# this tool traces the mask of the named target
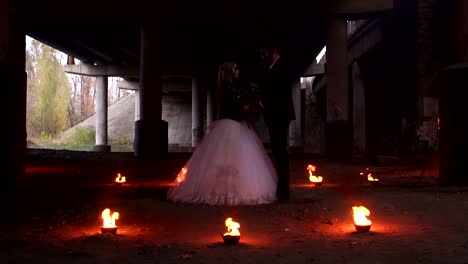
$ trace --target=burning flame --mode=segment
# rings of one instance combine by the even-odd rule
[[[238,229],[240,228],[240,224],[236,222],[233,221],[232,218],[228,218],[225,220],[225,224],[227,228],[227,230],[228,232],[223,235],[226,236],[240,236],[240,233]]]
[[[126,182],[126,178],[125,176],[121,176],[121,175],[119,172],[118,175],[115,180],[115,182],[119,183],[123,183]]]
[[[354,214],[354,219],[355,225],[362,226],[368,226],[372,224],[372,222],[366,217],[370,215],[370,212],[366,207],[362,206],[354,206],[352,207]]]
[[[110,209],[107,208],[103,210],[101,214],[101,218],[103,222],[103,227],[107,228],[111,228],[116,227],[115,220],[119,219],[119,213],[117,212],[113,212],[111,216],[110,211]]]
[[[378,182],[379,180],[378,178],[374,177],[375,176],[371,174],[373,173],[371,173],[369,168],[366,168],[365,172],[360,172],[360,175],[363,176],[367,174],[367,180],[371,182]]]
[[[176,181],[178,183],[180,183],[186,180],[185,179],[187,173],[187,169],[185,167],[183,168],[182,168],[178,175],[177,174]]]
[[[309,179],[310,181],[315,183],[317,182],[321,182],[323,181],[323,177],[321,176],[317,176],[313,175],[313,171],[314,173],[316,170],[316,166],[312,165],[308,165],[307,169],[309,173]]]
[[[438,117],[437,120],[437,130],[440,130],[440,117]]]
[[[377,182],[380,180],[378,178],[374,178],[370,172],[367,177],[368,181]]]

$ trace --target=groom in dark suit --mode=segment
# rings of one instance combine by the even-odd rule
[[[272,149],[272,154],[278,176],[277,195],[278,201],[282,201],[289,200],[290,196],[290,174],[289,161],[287,147],[287,142],[288,130],[290,122],[295,119],[294,108],[292,98],[292,88],[293,79],[285,62],[284,58],[280,56],[279,47],[265,45],[260,49],[261,57],[265,64],[266,70],[261,91],[261,99],[264,109],[264,119],[269,131],[270,140]]]

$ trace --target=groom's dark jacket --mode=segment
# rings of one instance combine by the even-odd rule
[[[282,57],[279,57],[273,65],[271,69],[267,68],[262,82],[261,91],[261,97],[264,108],[264,118],[265,122],[268,126],[272,126],[284,124],[289,124],[290,121],[295,119],[294,105],[292,99],[292,86],[294,79],[292,72],[288,69],[287,65]]]

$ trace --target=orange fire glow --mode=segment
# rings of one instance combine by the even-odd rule
[[[123,183],[126,182],[126,178],[125,176],[121,176],[121,175],[119,172],[118,175],[115,180],[115,182],[119,183]]]
[[[240,233],[238,229],[240,228],[240,224],[236,222],[233,221],[230,217],[225,220],[225,224],[228,232],[223,235],[226,236],[240,236]]]
[[[177,174],[176,181],[178,183],[180,183],[186,180],[185,179],[187,173],[187,169],[185,167],[183,168],[182,168],[178,175]]]
[[[369,226],[373,223],[366,217],[370,215],[370,210],[363,206],[353,206],[352,209],[353,209],[354,217],[354,221],[355,225],[362,226]]]
[[[367,177],[368,179],[368,181],[373,182],[377,182],[380,180],[377,178],[373,177],[373,176],[370,172]]]
[[[110,211],[111,213],[110,209],[107,208],[103,210],[101,214],[101,218],[103,222],[103,226],[101,227],[108,228],[112,228],[117,227],[115,223],[116,222],[114,221],[119,219],[119,213],[117,212],[113,212],[111,216]]]
[[[316,166],[312,165],[308,165],[307,169],[309,173],[309,180],[314,183],[321,182],[323,181],[323,177],[321,176],[317,176],[313,175],[313,172],[317,171],[316,170]]]

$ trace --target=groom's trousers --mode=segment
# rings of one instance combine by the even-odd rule
[[[277,200],[288,200],[290,196],[290,173],[289,158],[287,148],[287,142],[288,130],[290,121],[286,122],[274,122],[268,126],[270,139],[272,150],[272,155],[273,159],[276,169],[278,178],[277,193]]]

